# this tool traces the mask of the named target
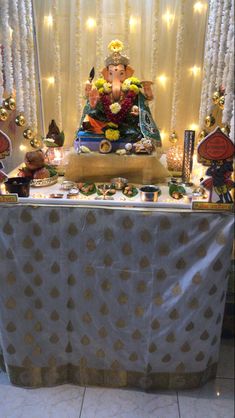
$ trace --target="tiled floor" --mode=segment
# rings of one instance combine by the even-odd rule
[[[234,348],[232,340],[222,340],[220,361],[216,380],[210,382],[200,389],[187,391],[154,393],[149,394],[138,391],[128,390],[97,388],[85,388],[69,385],[51,388],[33,389],[35,390],[17,388],[10,385],[6,373],[0,373],[0,418],[234,418]]]

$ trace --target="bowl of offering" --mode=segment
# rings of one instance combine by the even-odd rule
[[[31,179],[27,177],[11,177],[13,178],[8,178],[8,179],[5,183],[5,187],[8,193],[14,193],[18,194],[19,197],[29,197],[30,185]]]
[[[149,202],[156,202],[158,201],[158,197],[161,193],[161,191],[159,187],[158,186],[150,185],[146,185],[141,187],[140,188],[140,197],[142,201]]]
[[[125,189],[123,188],[127,185],[128,181],[126,178],[119,177],[111,179],[111,182],[113,186],[114,186],[116,190],[120,190]]]

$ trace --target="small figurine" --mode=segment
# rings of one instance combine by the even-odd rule
[[[47,146],[58,147],[62,147],[64,143],[64,133],[62,130],[61,133],[54,119],[53,118],[49,126],[48,131],[46,138],[47,138],[46,140],[44,140],[45,145]],[[52,139],[51,143],[47,140],[48,139]]]
[[[219,200],[215,203],[232,203],[233,201],[230,191],[235,185],[235,183],[231,180],[231,176],[233,171],[233,166],[232,161],[223,161],[221,165],[216,161],[212,161],[211,166],[206,170],[206,175],[210,176],[209,178],[202,181],[201,184],[203,186],[207,189],[211,191],[214,189],[216,193],[219,197]]]

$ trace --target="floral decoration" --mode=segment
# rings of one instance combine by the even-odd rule
[[[124,46],[122,42],[118,40],[114,40],[109,43],[108,48],[109,49],[114,52],[118,52],[122,51]]]

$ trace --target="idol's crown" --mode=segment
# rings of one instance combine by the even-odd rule
[[[106,66],[113,65],[118,65],[120,64],[125,65],[125,66],[129,64],[129,58],[125,55],[120,53],[120,51],[122,51],[124,47],[122,42],[118,40],[112,40],[108,46],[108,49],[113,52],[109,55],[109,56],[105,58],[105,64]]]

